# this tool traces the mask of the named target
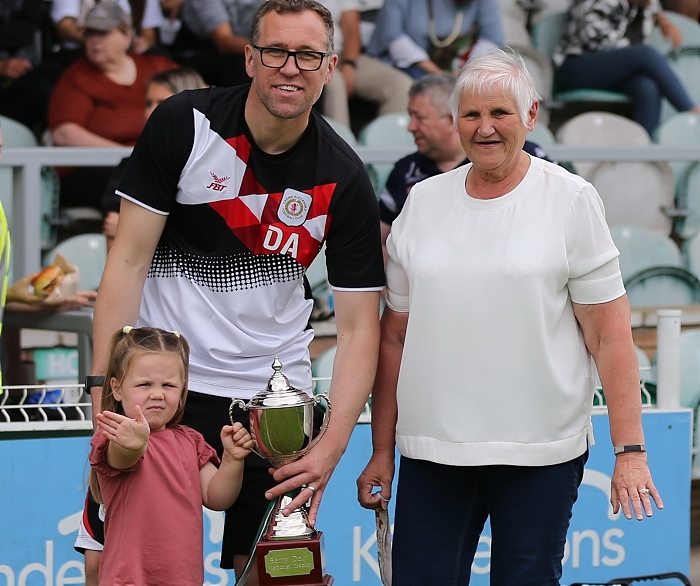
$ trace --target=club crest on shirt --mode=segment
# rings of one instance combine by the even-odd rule
[[[278,210],[278,216],[279,220],[288,226],[301,226],[306,220],[312,200],[312,195],[289,188],[284,191]]]

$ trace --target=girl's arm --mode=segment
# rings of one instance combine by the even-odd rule
[[[232,426],[224,426],[221,433],[221,437],[224,449],[221,465],[218,469],[210,461],[200,469],[200,475],[203,504],[208,508],[214,510],[226,510],[234,503],[240,491],[243,475],[243,466],[245,457],[250,453],[253,446],[253,440],[242,424],[237,422]]]
[[[96,415],[96,424],[110,441],[106,454],[107,464],[114,469],[127,469],[136,464],[146,451],[150,432],[150,427],[138,404],[135,408],[136,417],[132,419],[123,415],[109,411],[104,411]]]

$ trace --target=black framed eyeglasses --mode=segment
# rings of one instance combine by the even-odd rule
[[[291,51],[274,47],[262,47],[254,45],[253,46],[260,54],[261,62],[265,67],[272,68],[281,68],[285,66],[289,58],[293,56],[297,69],[304,71],[316,71],[321,67],[324,57],[328,57],[332,54],[328,52],[310,51]]]

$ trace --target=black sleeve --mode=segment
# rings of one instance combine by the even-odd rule
[[[187,92],[182,92],[164,101],[150,116],[140,137],[136,144],[117,189],[119,195],[139,203],[160,213],[168,214],[173,207],[181,173],[190,155],[194,141],[194,110]]]
[[[379,223],[379,211],[376,196],[370,180],[363,165],[359,161],[359,165],[353,164],[354,173],[345,190],[341,193],[332,207],[332,220],[326,244],[326,254],[329,282],[333,287],[355,289],[375,289],[384,286],[384,272]]]

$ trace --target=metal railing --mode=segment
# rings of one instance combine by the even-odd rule
[[[41,267],[40,230],[40,194],[41,186],[40,171],[42,166],[107,166],[116,165],[131,152],[131,147],[109,148],[41,147],[29,148],[3,148],[2,166],[13,167],[12,217],[10,221],[13,234],[13,265],[15,274],[22,275],[36,271]],[[665,146],[659,145],[637,146],[581,146],[547,145],[546,149],[552,158],[559,161],[586,161],[591,162],[614,161],[700,161],[700,146]],[[365,163],[392,163],[413,150],[412,148],[380,148],[359,146],[355,149]]]

